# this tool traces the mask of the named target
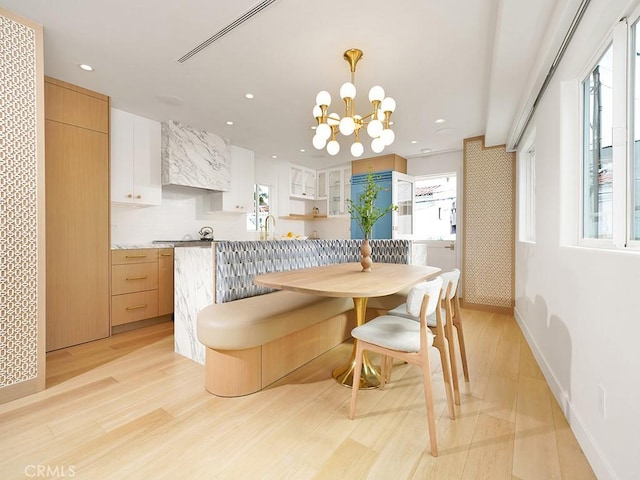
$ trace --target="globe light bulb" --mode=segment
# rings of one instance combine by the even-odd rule
[[[344,117],[340,120],[340,124],[339,128],[341,133],[346,136],[350,135],[354,132],[355,128],[355,123],[352,117]]]
[[[396,107],[396,103],[394,99],[390,97],[385,97],[381,104],[381,108],[383,112],[392,112],[394,111]]]
[[[371,102],[378,101],[382,101],[385,95],[384,89],[380,86],[375,86],[370,89],[369,94],[369,101]]]
[[[327,140],[326,142],[327,139],[323,137],[316,133],[313,137],[312,142],[313,145],[316,149],[321,150],[326,146]]]
[[[336,113],[330,113],[327,119],[328,126],[335,126],[339,125],[340,121],[340,118],[338,114]]]
[[[338,142],[335,140],[331,140],[327,145],[327,151],[330,155],[334,156],[338,154],[340,150],[340,146]]]
[[[332,130],[330,126],[326,123],[322,123],[317,126],[316,131],[316,135],[325,140],[325,142],[329,139],[332,133]]]
[[[378,120],[374,120],[370,121],[367,127],[367,131],[368,135],[372,138],[376,138],[380,136],[382,132],[383,128],[383,123]]]
[[[387,128],[383,130],[380,136],[380,137],[386,146],[390,145],[394,142],[395,138],[395,134],[392,130]]]
[[[322,110],[320,106],[319,105],[315,105],[312,112],[314,118],[317,118],[322,116]]]
[[[329,106],[331,103],[331,96],[328,92],[323,90],[318,93],[316,97],[316,104],[321,106],[324,105]]]
[[[374,153],[381,153],[384,149],[385,145],[381,138],[376,138],[374,139],[373,139],[371,144],[371,148]]]
[[[342,99],[349,98],[355,98],[356,94],[356,88],[354,84],[350,82],[346,82],[341,86],[340,91],[340,95]]]
[[[350,150],[353,157],[359,157],[363,154],[364,150],[364,146],[359,142],[354,142],[351,146]]]

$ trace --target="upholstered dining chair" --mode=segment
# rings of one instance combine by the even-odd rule
[[[455,352],[455,338],[457,338],[465,381],[469,383],[469,377],[465,343],[458,293],[460,277],[460,270],[454,269],[439,275],[443,282],[441,301],[441,314],[444,320],[444,329],[449,348],[450,364],[453,380],[454,396],[456,405],[460,405],[460,399],[458,375],[458,369]],[[419,322],[419,317],[411,314],[409,310],[409,304],[416,301],[415,296],[411,290],[407,298],[407,302],[389,311],[388,315],[402,316]],[[427,325],[433,330],[436,326],[436,318],[433,313],[427,319]]]
[[[391,315],[382,315],[352,330],[352,335],[356,340],[356,361],[353,378],[359,378],[362,367],[362,357],[365,350],[380,354],[382,358],[382,367],[380,389],[384,389],[385,384],[389,378],[392,358],[396,358],[418,366],[422,369],[431,455],[437,456],[437,445],[430,356],[430,349],[433,345],[439,350],[442,366],[447,401],[450,417],[455,418],[451,380],[443,322],[439,301],[443,279],[439,278],[420,284],[421,300],[418,309],[414,310],[415,304],[411,304],[411,313],[418,316],[421,321],[417,322],[409,318]],[[349,418],[354,419],[360,383],[354,380],[352,391]],[[427,325],[427,317],[434,313],[436,317],[435,335]]]

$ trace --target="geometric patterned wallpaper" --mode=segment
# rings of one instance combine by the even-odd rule
[[[38,131],[37,74],[37,35],[34,29],[5,17],[0,13],[0,264],[0,388],[35,379],[38,375],[38,241],[38,172]]]
[[[484,136],[464,140],[464,195],[463,280],[464,302],[479,305],[501,307],[511,309],[514,305],[514,284],[515,180],[515,153],[508,153],[504,146],[484,148]]]

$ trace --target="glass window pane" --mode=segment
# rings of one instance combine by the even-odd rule
[[[634,47],[631,52],[632,58],[632,72],[633,78],[631,83],[633,103],[632,107],[633,141],[633,155],[631,165],[631,219],[631,240],[640,240],[640,36],[637,31],[638,27],[638,23],[633,26],[632,33],[633,43]]]
[[[584,138],[583,151],[583,237],[597,239],[611,239],[613,227],[612,209],[613,205],[612,190],[613,184],[612,125],[612,108],[613,102],[612,79],[612,69],[613,49],[609,47],[591,73],[583,82],[584,113],[583,124]]]

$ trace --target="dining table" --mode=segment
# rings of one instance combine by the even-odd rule
[[[377,263],[372,266],[370,271],[363,271],[361,263],[340,263],[292,270],[261,274],[254,277],[254,283],[261,286],[307,294],[332,297],[349,297],[353,298],[356,326],[361,326],[365,321],[368,298],[391,295],[437,275],[442,270],[436,267],[421,265],[382,263]],[[380,383],[380,372],[365,354],[360,378],[360,388],[377,388]],[[355,341],[349,361],[333,370],[332,377],[343,386],[349,387],[353,386],[353,375],[355,364]]]

